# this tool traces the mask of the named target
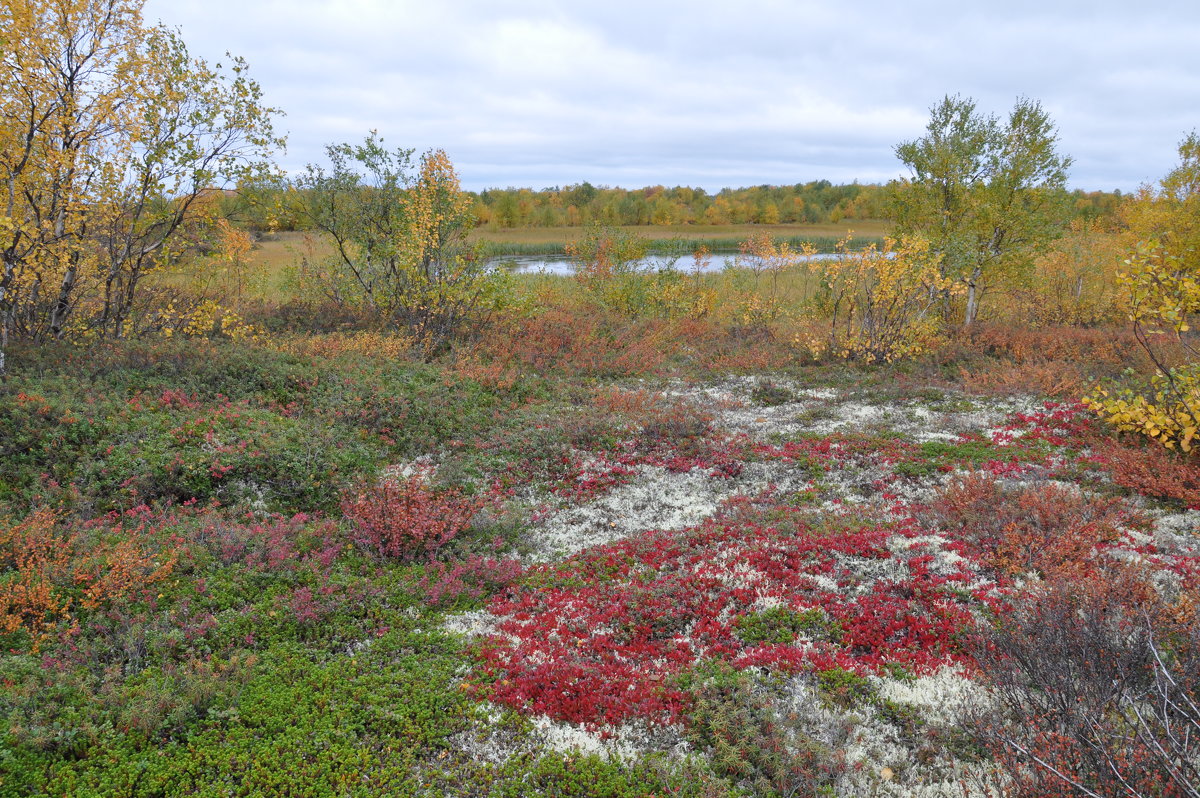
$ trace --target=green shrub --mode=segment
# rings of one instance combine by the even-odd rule
[[[841,638],[842,630],[837,622],[829,618],[821,608],[814,608],[798,611],[785,607],[775,607],[745,615],[737,619],[734,624],[739,638],[747,644],[790,644],[802,635],[814,639],[835,641]]]
[[[757,405],[765,407],[773,407],[797,400],[794,393],[789,389],[770,380],[763,379],[757,381],[751,392],[751,399]]]
[[[688,716],[687,735],[693,745],[709,754],[713,770],[756,796],[810,796],[827,795],[843,766],[840,756],[805,731],[798,718],[782,717],[772,705],[771,685],[755,684],[747,673],[718,668],[706,676],[700,676],[693,688],[694,702]]]

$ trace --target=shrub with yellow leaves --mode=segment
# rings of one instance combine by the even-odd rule
[[[786,242],[777,242],[765,233],[751,236],[739,245],[739,255],[735,263],[735,268],[726,270],[724,290],[727,317],[735,326],[744,330],[762,332],[779,322],[795,315],[793,310],[806,299],[811,275],[812,256],[816,254],[816,248],[807,242],[796,249]]]
[[[1041,248],[1033,259],[1030,270],[1014,273],[999,287],[1008,294],[1008,301],[996,305],[987,314],[990,321],[999,321],[1024,326],[1090,326],[1120,322],[1128,317],[1128,300],[1117,279],[1129,250],[1121,238],[1102,220],[1074,219],[1065,234]]]
[[[650,241],[643,237],[611,226],[593,225],[588,228],[583,237],[567,246],[566,252],[575,262],[575,279],[589,301],[609,311],[632,318],[650,317],[663,319],[702,318],[713,310],[717,294],[703,276],[710,260],[708,249],[703,247],[690,254],[691,267],[685,265],[684,242],[680,240],[668,241],[667,254],[659,255],[657,263],[649,263]]]
[[[873,244],[862,250],[851,250],[849,237],[838,244],[838,258],[828,261],[823,271],[824,290],[819,301],[829,318],[829,349],[844,358],[869,362],[889,362],[917,355],[926,350],[941,331],[941,319],[935,311],[945,294],[956,289],[951,279],[943,276],[939,267],[940,256],[932,251],[928,242],[922,238],[886,239],[881,249]]]
[[[1200,136],[1194,132],[1179,145],[1181,164],[1161,181],[1158,192],[1144,186],[1126,211],[1133,235],[1144,234],[1118,280],[1127,292],[1131,319],[1137,339],[1155,366],[1155,373],[1145,382],[1112,387],[1098,386],[1085,401],[1094,411],[1119,430],[1145,435],[1169,448],[1189,453],[1200,426],[1200,355],[1191,332],[1191,320],[1200,309]]]
[[[170,338],[178,335],[189,338],[205,337],[212,338],[218,337],[238,341],[258,341],[265,335],[260,328],[247,322],[237,313],[213,300],[204,299],[190,307],[180,308],[171,302],[157,314],[156,326],[163,337]]]
[[[351,356],[375,358],[392,361],[414,360],[420,353],[419,341],[409,335],[374,331],[349,331],[297,336],[283,338],[277,337],[267,341],[267,345],[276,350],[310,359],[316,357],[333,359]]]
[[[1140,392],[1130,389],[1111,391],[1105,388],[1097,388],[1084,402],[1120,431],[1142,434],[1161,443],[1168,448],[1189,452],[1200,425],[1200,416],[1196,413],[1200,406],[1200,373],[1190,368],[1185,374],[1175,369],[1168,375],[1158,374],[1151,378],[1148,388]]]
[[[1119,277],[1129,293],[1135,333],[1156,366],[1156,371],[1145,384],[1112,388],[1098,386],[1084,402],[1118,430],[1145,435],[1169,448],[1189,452],[1200,425],[1200,365],[1197,361],[1197,352],[1188,335],[1190,328],[1189,320],[1200,308],[1200,281],[1194,261],[1190,264],[1157,241],[1140,244],[1136,254],[1126,262],[1130,269]],[[1169,365],[1164,361],[1163,349],[1169,340],[1186,353],[1187,362]]]

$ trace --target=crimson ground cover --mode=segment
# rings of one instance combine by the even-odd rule
[[[722,661],[736,668],[781,673],[841,670],[860,675],[895,672],[926,675],[946,666],[972,668],[963,640],[979,619],[1001,611],[1013,576],[996,567],[998,542],[971,538],[979,530],[928,527],[926,506],[898,499],[899,483],[920,474],[943,475],[966,467],[988,479],[1044,478],[1088,464],[1083,446],[1092,424],[1080,406],[1048,403],[1032,411],[1013,413],[999,427],[924,444],[896,437],[836,434],[773,442],[752,441],[746,436],[714,435],[690,447],[696,454],[688,459],[660,444],[641,449],[628,442],[599,453],[553,489],[560,499],[587,501],[637,476],[635,466],[649,464],[680,471],[703,469],[710,478],[734,478],[750,460],[768,464],[781,479],[756,496],[735,495],[708,521],[683,529],[657,530],[590,548],[561,563],[536,566],[488,607],[499,620],[496,633],[481,645],[474,692],[502,705],[596,730],[633,720],[672,724],[685,715],[692,697],[679,677],[708,661]],[[867,473],[874,496],[871,502],[849,502],[825,483],[851,472]],[[1098,549],[1138,548],[1129,538],[1097,544]]]
[[[616,724],[635,716],[663,723],[676,719],[688,700],[671,679],[704,660],[723,659],[740,668],[755,666],[786,672],[839,668],[857,673],[875,673],[892,664],[920,673],[964,661],[956,641],[976,611],[997,601],[996,584],[985,582],[959,558],[946,557],[911,517],[861,524],[847,518],[831,524],[815,524],[807,511],[776,506],[780,518],[770,524],[739,518],[739,511],[683,531],[658,531],[592,549],[560,565],[538,567],[519,588],[492,603],[491,610],[505,618],[481,654],[490,697],[499,703],[585,725]],[[739,628],[744,621],[769,608],[784,608],[808,619],[808,628],[788,638],[749,642]]]

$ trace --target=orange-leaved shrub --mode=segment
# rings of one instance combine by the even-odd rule
[[[575,376],[601,377],[640,376],[657,372],[666,360],[671,326],[662,321],[641,321],[622,319],[598,310],[582,308],[551,308],[533,316],[515,319],[493,326],[486,338],[473,349],[472,358],[491,367],[497,375],[504,375],[508,370],[563,373]]]
[[[41,639],[69,609],[70,598],[63,595],[59,584],[70,571],[70,549],[57,526],[58,514],[41,509],[17,524],[0,523],[0,633],[7,635],[23,630],[31,635],[35,651]]]
[[[1114,483],[1144,496],[1177,503],[1190,508],[1200,508],[1200,464],[1192,457],[1159,446],[1102,438],[1092,444],[1092,456],[1109,474]]]
[[[929,522],[953,533],[954,537],[965,542],[973,554],[999,573],[1015,576],[1031,572],[1047,577],[1057,575],[1086,575],[1098,567],[1104,546],[1118,542],[1125,529],[1144,525],[1144,519],[1115,498],[1092,497],[1069,488],[1051,484],[1009,488],[988,474],[973,472],[954,480],[937,494],[929,506]]]
[[[977,326],[959,335],[942,348],[939,357],[943,363],[957,370],[965,387],[972,392],[1026,394],[1032,391],[1065,398],[1077,398],[1086,393],[1098,376],[1115,376],[1128,366],[1138,370],[1150,369],[1150,362],[1137,350],[1136,341],[1128,330],[1114,327],[1094,328],[1066,327],[1062,326],[1034,328],[1013,324],[990,324]]]
[[[1131,332],[1123,328],[1109,327],[1093,328],[1062,326],[1035,328],[1017,324],[1005,325],[981,325],[963,334],[985,354],[1010,359],[1018,363],[1055,360],[1096,365],[1126,365],[1132,356],[1138,357],[1140,362],[1145,359],[1133,351],[1137,342]]]
[[[178,552],[154,552],[142,547],[136,539],[122,539],[109,546],[104,547],[85,557],[76,569],[75,578],[77,584],[87,584],[80,605],[86,609],[95,609],[112,600],[130,597],[140,589],[162,581],[171,574],[178,559]]]
[[[159,531],[143,522],[128,528],[119,520],[109,524],[68,524],[56,510],[39,509],[18,523],[0,522],[0,635],[26,634],[29,647],[35,652],[61,624],[74,624],[76,611],[106,610],[119,603],[141,600],[149,587],[166,579],[173,571],[179,554],[158,536]]]

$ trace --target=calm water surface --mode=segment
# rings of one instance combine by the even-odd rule
[[[526,274],[542,273],[560,275],[574,274],[576,262],[565,256],[503,256],[489,260],[490,265],[500,266],[515,263],[514,272]],[[713,253],[709,255],[706,272],[717,272],[740,265],[748,267],[755,265],[757,259],[734,253]],[[642,269],[651,270],[662,268],[674,268],[684,271],[691,271],[694,267],[694,260],[689,256],[678,258],[650,255],[637,263]],[[825,260],[840,257],[833,254],[818,254],[804,260]]]

